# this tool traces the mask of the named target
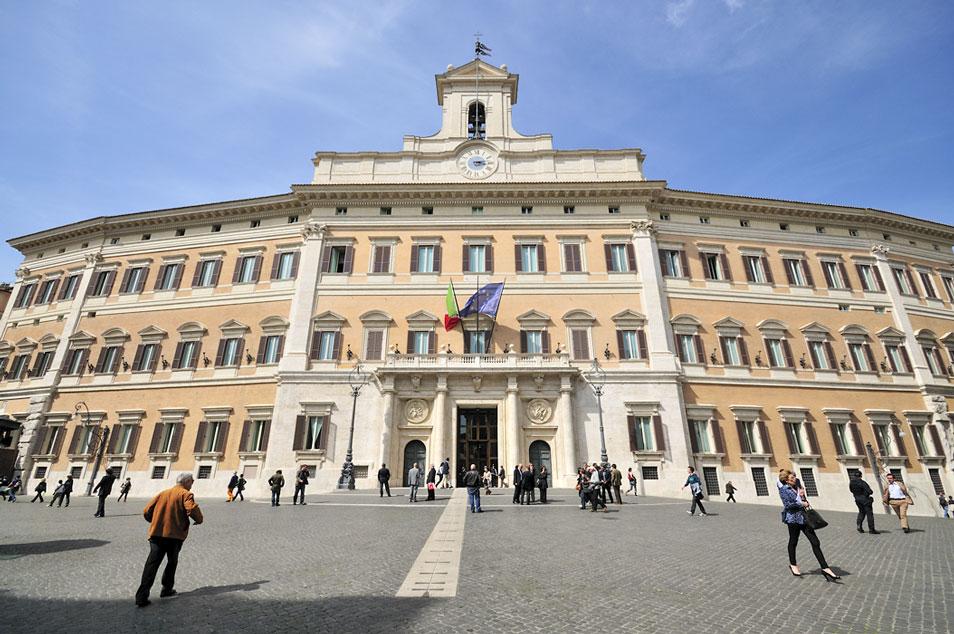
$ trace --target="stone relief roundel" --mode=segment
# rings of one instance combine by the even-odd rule
[[[419,399],[410,399],[405,406],[405,417],[409,423],[422,423],[427,419],[429,412],[429,407],[426,401]]]
[[[534,399],[529,402],[527,406],[527,416],[532,423],[539,424],[543,424],[549,421],[552,415],[552,407],[546,400],[540,399]]]

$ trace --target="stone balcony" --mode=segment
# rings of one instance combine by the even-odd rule
[[[455,354],[442,352],[437,354],[428,355],[388,353],[382,365],[378,367],[378,371],[392,371],[408,370],[423,371],[432,370],[436,371],[511,370],[577,370],[572,364],[568,353],[528,354],[509,353],[503,354]]]

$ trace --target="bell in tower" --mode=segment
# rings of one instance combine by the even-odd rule
[[[486,125],[485,108],[482,102],[476,101],[469,105],[468,116],[467,133],[468,139],[481,139],[485,138],[486,132]]]

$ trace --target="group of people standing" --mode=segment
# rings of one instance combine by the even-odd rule
[[[576,488],[580,498],[580,510],[585,510],[589,503],[592,507],[591,511],[595,512],[599,509],[608,512],[607,499],[610,503],[623,504],[621,490],[623,476],[616,464],[604,465],[595,462],[590,465],[584,465],[578,469]],[[632,492],[636,496],[636,480],[630,468],[626,475],[630,486],[626,493]]]
[[[540,504],[547,504],[547,491],[549,487],[549,472],[544,464],[538,470],[531,462],[525,465],[519,464],[514,468],[513,475],[514,492],[512,502],[514,504],[528,505],[536,502],[535,490],[540,489]]]

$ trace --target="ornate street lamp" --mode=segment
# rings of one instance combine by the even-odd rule
[[[589,370],[582,373],[584,381],[590,386],[597,398],[598,404],[599,422],[599,426],[601,445],[601,462],[603,467],[607,468],[609,464],[605,440],[602,408],[601,401],[603,390],[606,380],[606,372],[599,365],[598,359],[594,358],[593,363]]]
[[[92,493],[108,440],[110,431],[108,426],[98,427],[92,432],[96,447],[95,452],[96,456],[91,477],[88,483],[86,491],[86,496],[92,496]],[[83,400],[74,405],[74,415],[79,419],[81,406],[85,411],[85,426],[90,429],[90,411],[87,405]]]
[[[353,403],[348,447],[338,484],[338,489],[344,489],[355,490],[355,484],[354,467],[352,462],[353,454],[353,441],[355,424],[356,408],[357,399],[361,389],[370,381],[370,375],[361,368],[360,360],[358,360],[349,375],[348,381],[352,391]]]

